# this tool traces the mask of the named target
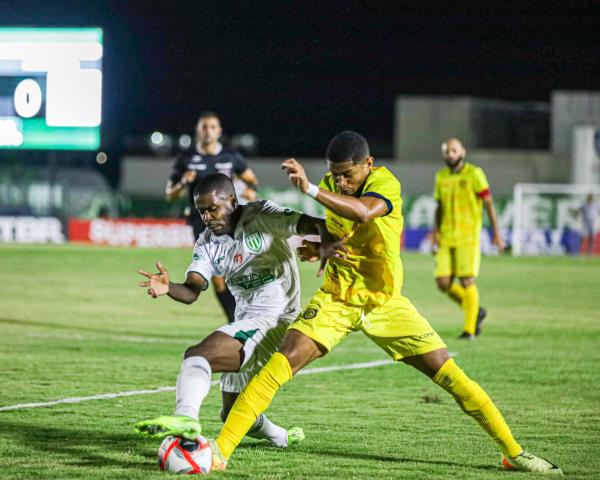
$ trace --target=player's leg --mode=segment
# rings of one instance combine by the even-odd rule
[[[528,467],[522,467],[531,471],[547,471],[553,473],[552,464],[522,451],[521,447],[514,439],[502,416],[486,392],[463,372],[449,356],[444,342],[432,328],[428,321],[419,314],[409,300],[404,297],[398,297],[375,309],[367,315],[362,329],[364,333],[395,360],[405,362],[425,374],[452,395],[464,411],[478,422],[481,427],[499,444],[503,452],[517,463],[522,458],[521,454],[532,458]]]
[[[460,246],[455,249],[456,261],[456,273],[463,290],[463,301],[462,305],[464,313],[464,325],[463,332],[460,338],[465,339],[473,339],[481,332],[481,324],[487,312],[480,307],[479,292],[475,280],[479,272],[480,262],[481,256],[479,243],[472,245]]]
[[[228,319],[228,322],[231,323],[235,320],[235,311],[236,305],[235,300],[233,296],[228,288],[226,283],[224,277],[220,276],[216,276],[212,278],[214,290],[218,300],[222,307]]]
[[[289,330],[279,351],[275,353],[263,368],[252,379],[237,399],[229,413],[220,433],[216,439],[215,444],[218,449],[218,455],[225,463],[246,434],[255,423],[257,419],[268,407],[279,389],[286,383],[303,367],[323,354],[322,349],[310,338],[297,330]]]
[[[285,448],[291,446],[301,443],[304,439],[304,433],[302,428],[298,427],[293,427],[288,429],[276,424],[262,412],[258,417],[247,433],[247,436],[257,439],[266,439],[275,447]],[[236,381],[234,377],[245,374],[234,373],[227,374],[229,387],[225,388],[235,389],[235,392],[231,392],[222,390],[222,401],[221,420],[225,422],[231,409],[240,393],[248,382],[245,379],[241,381]]]
[[[403,361],[430,377],[435,383],[451,394],[464,412],[473,418],[500,447],[504,456],[503,465],[507,468],[511,468],[539,473],[562,475],[562,471],[559,467],[544,459],[524,451],[514,438],[502,415],[488,395],[479,384],[469,378],[466,374],[449,356],[446,347],[422,354],[403,358]]]
[[[450,299],[462,307],[464,292],[463,287],[459,284],[454,282],[454,249],[447,247],[439,247],[435,259],[435,270],[434,274],[437,286],[440,291],[448,295]]]
[[[139,434],[160,438],[170,434],[177,434],[191,438],[201,430],[198,418],[201,405],[210,390],[212,373],[238,371],[244,359],[243,344],[240,340],[220,331],[215,331],[197,345],[191,347],[186,350],[177,379],[176,390],[176,407],[173,416],[162,416],[137,422],[134,427]]]
[[[269,406],[278,390],[300,370],[313,361],[327,353],[353,330],[357,329],[355,324],[360,318],[361,308],[351,307],[333,300],[329,294],[318,291],[299,317],[290,327],[278,352],[274,354],[262,369],[252,379],[236,401],[215,443],[217,454],[223,467],[234,450],[261,413]],[[332,326],[330,318],[336,318],[336,324]]]

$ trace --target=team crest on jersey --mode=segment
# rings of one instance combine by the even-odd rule
[[[462,188],[466,188],[467,186],[467,181],[463,179],[464,180],[460,180],[459,185]]]
[[[262,237],[260,233],[259,232],[255,232],[245,237],[245,242],[247,247],[253,252],[258,253],[260,250],[262,246]]]
[[[304,319],[310,319],[314,318],[317,314],[318,310],[314,308],[307,308],[302,315]]]

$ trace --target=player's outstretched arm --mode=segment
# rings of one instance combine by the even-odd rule
[[[348,252],[346,245],[344,243],[348,236],[348,234],[341,238],[338,238],[334,236],[327,230],[325,220],[313,217],[303,214],[298,221],[297,232],[300,235],[319,234],[321,241],[313,244],[318,250],[318,257],[321,261],[320,267],[317,276],[321,276],[327,263],[328,259],[334,257],[338,258],[347,256]],[[299,252],[301,260],[303,258],[303,253]],[[311,254],[311,257],[316,256]]]
[[[329,210],[342,217],[358,223],[365,223],[370,221],[387,213],[387,206],[384,200],[376,197],[364,197],[356,198],[349,195],[337,194],[320,189],[314,198]],[[292,184],[305,194],[311,184],[310,183],[302,166],[297,160],[291,158],[286,160],[282,163],[281,168],[285,170]]]
[[[137,272],[149,280],[138,283],[140,287],[147,288],[147,293],[153,298],[157,298],[166,294],[173,299],[182,303],[191,304],[197,299],[201,291],[207,287],[207,282],[203,277],[195,272],[189,272],[183,284],[170,282],[168,271],[163,267],[160,261],[156,261],[156,266],[159,272],[154,274],[141,270]]]

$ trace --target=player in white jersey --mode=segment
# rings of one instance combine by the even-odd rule
[[[175,432],[192,440],[201,429],[198,419],[200,407],[210,388],[212,372],[222,372],[221,383],[223,406],[221,417],[224,422],[235,400],[253,375],[258,372],[279,346],[290,323],[296,318],[299,311],[300,283],[295,258],[287,239],[293,235],[326,235],[324,220],[311,217],[289,209],[284,209],[269,201],[253,202],[243,206],[239,205],[231,180],[226,175],[216,174],[205,178],[195,187],[194,200],[207,229],[199,236],[183,283],[170,282],[167,270],[157,261],[158,273],[138,272],[148,279],[140,283],[154,299],[165,294],[179,302],[191,305],[208,286],[210,278],[216,275],[224,276],[236,301],[235,321],[216,330],[198,344],[186,350],[177,380],[175,413],[171,416],[163,416],[137,422],[134,428],[138,434],[155,438],[161,438]],[[273,423],[263,413],[247,435],[257,438],[266,438],[274,445],[284,447],[300,442],[304,437],[303,430],[297,427],[287,430]],[[325,247],[333,251],[340,246],[333,243]]]

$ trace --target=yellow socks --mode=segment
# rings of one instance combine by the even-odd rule
[[[475,382],[470,379],[456,364],[453,359],[449,359],[434,376],[433,381],[452,395],[465,413],[472,417],[500,446],[505,455],[509,457],[514,457],[522,451],[521,446],[515,441],[509,428],[501,414],[485,391]]]
[[[238,397],[225,422],[216,440],[217,445],[224,457],[228,459],[261,413],[268,408],[279,388],[292,378],[292,371],[288,360],[283,354],[276,352],[258,374],[254,376],[245,389]]]
[[[451,299],[456,302],[460,306],[462,306],[464,295],[464,288],[458,283],[452,282],[451,286],[446,292]]]
[[[473,335],[475,334],[477,318],[479,311],[479,293],[476,285],[473,283],[464,289],[463,308],[465,317],[464,332]]]

